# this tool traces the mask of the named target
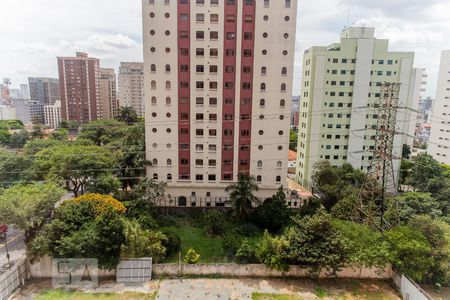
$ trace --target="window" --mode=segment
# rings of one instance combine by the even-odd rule
[[[153,174],[153,179],[156,180],[158,180],[158,174],[156,173]]]
[[[234,40],[235,38],[235,33],[233,32],[227,32],[226,35],[226,39],[229,40]]]
[[[217,150],[217,146],[214,144],[210,144],[209,147],[209,151],[215,152]]]
[[[260,102],[260,107],[265,107],[265,99],[261,99]]]
[[[228,73],[233,73],[234,71],[234,67],[232,66],[226,66],[225,68],[225,72]]]
[[[204,134],[204,133],[203,129],[196,129],[196,136],[203,136]]]
[[[291,6],[291,1],[289,0],[285,0],[285,8],[290,8]]]
[[[196,65],[196,72],[199,73],[204,73],[204,65]]]
[[[212,121],[217,121],[217,114],[209,114],[209,120]]]
[[[204,31],[196,31],[196,39],[204,39]]]
[[[199,22],[204,22],[204,14],[196,14],[196,21]]]
[[[199,89],[203,89],[204,87],[204,82],[202,81],[197,81],[196,84],[196,88]]]
[[[218,32],[216,31],[211,31],[210,34],[210,40],[218,40]]]
[[[171,105],[171,98],[170,97],[166,97],[166,105]]]
[[[196,113],[196,120],[204,120],[204,116],[203,113]]]
[[[253,0],[245,0],[245,5],[253,5]]]
[[[259,175],[257,177],[257,182],[260,183],[262,182],[262,177],[263,176]]]
[[[253,16],[251,15],[246,15],[244,18],[244,22],[247,23],[253,23]]]
[[[265,91],[266,89],[266,84],[265,83],[261,83],[260,88],[261,91]]]
[[[157,99],[154,95],[151,99],[151,101],[152,105],[156,105],[157,103]]]
[[[257,163],[257,168],[262,168],[263,167],[263,163],[260,159]]]
[[[208,176],[208,180],[211,181],[216,181],[216,175],[212,174],[211,174],[209,175]]]
[[[212,106],[216,106],[217,104],[217,98],[209,98],[209,105]]]
[[[170,174],[167,174],[167,178],[168,182],[170,180],[172,180],[172,174],[168,173]]]
[[[285,67],[283,67],[281,73],[283,75],[287,75],[287,68]]]
[[[227,57],[234,56],[235,56],[235,53],[233,49],[226,49],[225,53]]]
[[[226,18],[226,22],[230,23],[234,23],[235,21],[235,15],[227,15]]]
[[[215,137],[216,135],[217,137],[217,130],[215,129],[209,129],[209,136]]]
[[[188,72],[189,70],[189,66],[187,65],[180,65],[180,72]]]
[[[166,64],[165,67],[165,72],[171,72],[171,66],[168,64]]]
[[[189,55],[189,50],[186,48],[180,48],[180,55],[185,56]]]
[[[167,159],[166,164],[167,162],[167,166],[171,166],[172,164],[172,160],[171,159]]]
[[[196,0],[196,4],[199,5],[203,5],[204,4],[204,0]]]
[[[277,183],[281,182],[281,176],[276,176],[276,181]]]
[[[266,75],[267,71],[267,68],[265,67],[261,67],[261,75]]]
[[[270,0],[264,0],[264,7],[268,7],[270,3]]]
[[[204,56],[204,49],[202,48],[196,48],[196,56]]]
[[[243,66],[243,73],[250,73],[251,71],[251,67],[249,66]]]
[[[165,87],[166,89],[170,89],[171,87],[171,82],[170,81],[166,81],[165,83]]]
[[[252,33],[250,32],[244,32],[244,40],[252,40]]]
[[[286,85],[287,84],[283,83],[281,85],[281,91],[286,91]]]
[[[202,97],[197,97],[196,100],[196,104],[199,105],[203,105],[204,103],[204,98]]]
[[[157,159],[153,159],[152,162],[152,166],[158,166],[158,160]]]
[[[285,107],[285,100],[283,99],[281,100],[280,101],[280,107]]]
[[[196,174],[196,181],[203,181],[203,175],[201,174]]]
[[[151,72],[156,72],[156,65],[154,64],[152,64],[150,70],[151,68]]]
[[[208,166],[212,167],[215,166],[216,166],[216,160],[214,159],[210,159],[208,162]]]
[[[251,88],[251,84],[249,82],[245,82],[242,84],[242,88],[245,90],[250,90]]]
[[[189,88],[189,82],[185,81],[181,81],[180,83],[180,87],[184,89],[185,88]]]
[[[156,89],[156,82],[157,81],[153,80],[151,82],[151,87],[152,89]]]
[[[212,90],[216,90],[218,87],[218,83],[214,81],[213,81],[209,83],[209,89]]]
[[[252,52],[251,49],[244,49],[243,52],[244,57],[250,57],[252,56]]]
[[[282,166],[282,162],[281,161],[277,161],[276,166],[277,168],[281,168]]]
[[[218,49],[216,48],[211,48],[210,51],[210,56],[213,57],[217,57],[218,55]]]
[[[219,20],[219,15],[217,14],[211,14],[210,17],[210,22],[213,23],[217,23]]]

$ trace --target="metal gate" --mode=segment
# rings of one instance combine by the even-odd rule
[[[134,283],[145,282],[151,280],[152,270],[152,258],[143,258],[139,259],[129,259],[121,260],[117,267],[116,277],[116,281],[122,283]]]

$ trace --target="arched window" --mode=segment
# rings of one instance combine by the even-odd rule
[[[279,182],[281,182],[281,176],[276,176],[276,180],[277,184]]]
[[[151,87],[152,89],[156,89],[156,82],[157,81],[153,80],[151,82]]]
[[[263,164],[263,163],[260,159],[257,163],[257,167],[260,168],[262,168]]]
[[[261,83],[260,88],[261,91],[265,91],[266,89],[266,84],[265,83]]]
[[[281,73],[283,75],[287,75],[287,68],[285,67],[283,67]]]
[[[154,95],[151,99],[151,103],[154,105],[158,104],[157,103],[157,99]]]
[[[152,165],[155,166],[159,165],[158,164],[158,160],[157,159],[153,159],[152,161]]]
[[[257,181],[258,183],[262,182],[262,176],[260,175],[257,176]]]
[[[265,99],[260,99],[260,107],[264,107],[265,105]]]
[[[171,70],[171,66],[168,64],[165,65],[165,70],[166,72],[170,72]]]
[[[281,85],[281,91],[286,91],[286,85],[287,84],[283,83]]]
[[[156,180],[158,180],[158,174],[156,173],[153,174],[153,179]]]
[[[166,89],[170,89],[171,87],[171,82],[170,81],[166,81],[165,84]]]
[[[282,162],[281,161],[277,161],[277,165],[276,163],[277,168],[281,168],[282,166]]]
[[[262,67],[261,70],[261,75],[266,75],[267,72],[267,68],[266,67]]]
[[[285,107],[285,101],[286,100],[282,99],[280,101],[280,107]]]
[[[167,180],[172,180],[172,174],[168,173],[170,174],[167,174]]]
[[[171,166],[172,164],[172,160],[171,159],[167,159],[167,166]]]
[[[156,65],[155,64],[151,64],[151,72],[156,72]]]
[[[170,105],[171,103],[171,98],[170,97],[166,97],[166,105]]]

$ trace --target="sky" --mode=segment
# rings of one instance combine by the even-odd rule
[[[6,77],[11,78],[13,88],[18,88],[21,83],[26,83],[29,76],[57,77],[56,56],[73,56],[75,51],[83,51],[94,57],[100,58],[102,67],[118,68],[120,61],[142,61],[142,43],[141,0],[78,0],[74,1],[62,0],[0,0],[0,78]],[[297,96],[300,92],[302,53],[311,46],[327,45],[339,41],[339,34],[345,26],[353,24],[376,27],[376,37],[390,39],[390,49],[396,51],[412,51],[416,52],[415,67],[426,68],[428,76],[427,90],[424,95],[434,97],[441,50],[450,49],[450,1],[444,0],[299,0],[298,11],[295,64],[293,94]]]

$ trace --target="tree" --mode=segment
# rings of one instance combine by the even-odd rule
[[[405,159],[410,159],[411,151],[411,147],[409,145],[405,144],[403,144],[402,151],[402,158]]]
[[[329,211],[345,195],[351,193],[353,189],[359,189],[365,181],[365,174],[360,171],[355,169],[349,164],[344,164],[340,167],[335,167],[331,165],[329,161],[321,161],[315,165],[312,179],[316,191],[320,194],[320,198],[325,208]]]
[[[426,153],[421,153],[416,158],[414,166],[412,167],[410,175],[407,181],[407,184],[411,185],[419,191],[424,192],[436,193],[436,190],[433,186],[437,180],[439,182],[444,179],[444,170],[442,166],[430,155]]]
[[[409,175],[410,177],[411,170],[414,165],[414,163],[408,160],[404,159],[401,160],[400,177],[400,184],[405,184],[409,179]]]
[[[164,234],[158,231],[152,231],[143,229],[138,222],[134,221],[125,221],[125,226],[124,231],[125,237],[125,241],[122,245],[121,250],[121,258],[135,258],[152,257],[155,262],[156,262],[163,258],[166,252],[166,248],[162,245],[167,239]]]
[[[79,139],[85,139],[92,140],[96,146],[100,146],[105,145],[114,141],[121,140],[123,137],[127,126],[125,123],[112,119],[103,119],[95,121],[88,124],[83,125],[81,133],[79,135]]]
[[[419,215],[427,215],[435,219],[440,217],[442,215],[442,211],[440,209],[439,204],[429,193],[413,192],[409,192],[402,195],[396,197],[390,200],[390,206],[386,214],[386,218],[393,220],[399,220],[404,223],[413,217]]]
[[[295,132],[297,131],[291,129],[290,132],[289,149],[296,152],[297,151],[298,137],[298,132]]]
[[[423,234],[416,229],[408,226],[398,226],[385,233],[385,239],[388,244],[389,250],[389,259],[391,263],[403,273],[410,277],[414,280],[420,282],[424,279],[429,272],[432,260],[431,257],[432,252],[431,247],[427,240],[423,235]]]
[[[20,154],[14,154],[8,151],[4,151],[0,149],[0,184],[8,186],[9,185],[20,181],[24,181],[29,179],[33,176],[30,168],[31,164],[31,160],[27,156]]]
[[[240,263],[246,264],[257,263],[259,262],[258,259],[256,255],[255,246],[250,243],[248,239],[244,239],[240,247],[236,253],[235,256],[237,262]]]
[[[67,140],[69,135],[69,131],[66,129],[58,129],[60,130],[56,130],[51,133],[51,138],[57,140]]]
[[[62,120],[59,125],[59,128],[64,129],[68,129],[66,130],[73,131],[78,130],[78,125],[75,121],[63,120]]]
[[[59,207],[55,210],[54,217],[51,223],[47,224],[39,234],[29,245],[29,250],[33,257],[45,255],[50,255],[54,257],[70,258],[87,257],[97,258],[101,268],[106,269],[112,269],[116,267],[120,257],[121,245],[125,242],[123,216],[125,209],[121,203],[109,196],[91,194],[82,196],[75,199],[66,201]]]
[[[10,139],[11,135],[8,129],[6,129],[0,128],[0,145],[7,146],[10,144]]]
[[[30,140],[30,136],[28,132],[24,130],[21,130],[21,131],[13,133],[10,137],[9,142],[9,147],[14,148],[23,148],[26,143]]]
[[[130,125],[135,123],[138,122],[138,116],[134,108],[132,107],[126,106],[128,107],[120,107],[119,109],[119,113],[116,119],[122,122],[124,122]]]
[[[290,221],[290,210],[287,206],[286,201],[286,195],[282,186],[281,186],[276,194],[270,199],[265,200],[263,204],[257,207],[254,211],[251,216],[252,221],[258,226],[264,229],[267,229],[273,232],[280,230],[284,226]]]
[[[24,148],[24,153],[29,156],[32,156],[44,149],[52,147],[57,146],[63,145],[63,142],[58,140],[52,139],[47,139],[43,140],[33,140],[27,143]]]
[[[234,215],[243,220],[248,219],[251,209],[253,205],[259,202],[258,198],[254,196],[253,192],[258,191],[258,187],[256,181],[254,177],[243,174],[238,174],[238,182],[227,187],[226,186],[225,192],[229,193]]]
[[[450,283],[450,225],[440,220],[435,220],[428,216],[415,216],[410,221],[408,225],[412,228],[414,228],[424,235],[431,247],[431,258],[432,260],[429,273],[427,275],[424,281],[427,283],[435,284],[437,283],[447,287]]]
[[[75,196],[84,193],[86,185],[94,178],[103,175],[112,173],[115,161],[115,154],[108,149],[96,146],[61,145],[42,150],[36,154],[33,167],[39,176],[38,178],[47,178],[50,176],[58,176],[66,181],[68,190],[73,192]]]
[[[16,185],[3,191],[0,195],[0,219],[3,223],[12,224],[24,231],[26,244],[33,239],[41,228],[49,221],[54,210],[56,204],[64,194],[64,191],[53,183],[41,184],[36,183],[27,185]]]
[[[307,216],[302,219],[298,217],[293,218],[293,225],[287,229],[284,236],[288,244],[287,254],[289,261],[294,264],[309,266],[311,274],[318,275],[322,269],[326,269],[329,273],[334,274],[342,269],[346,265],[349,260],[349,253],[347,244],[341,233],[337,230],[333,224],[331,216],[321,209],[318,213],[313,216]]]
[[[115,176],[111,174],[104,174],[99,176],[88,182],[88,184],[87,188],[91,193],[108,194],[116,194],[120,187],[121,187],[121,183],[119,179]]]
[[[368,226],[348,221],[335,220],[333,223],[342,236],[344,241],[346,241],[349,255],[349,263],[356,266],[365,267],[377,267],[383,270],[388,260],[389,251],[387,243],[383,241],[383,235],[378,231],[374,230]]]

